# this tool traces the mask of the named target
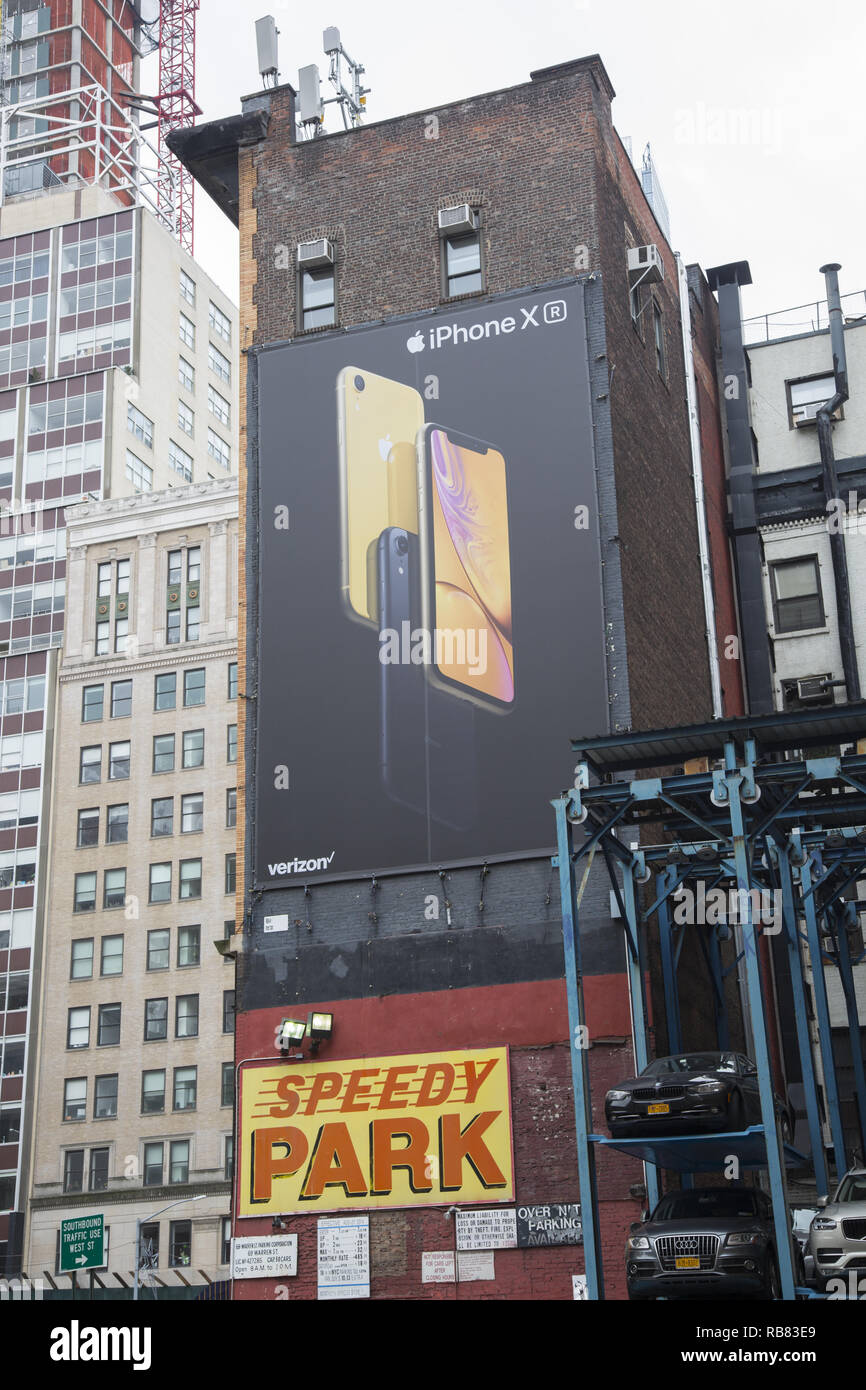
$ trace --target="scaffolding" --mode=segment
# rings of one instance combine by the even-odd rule
[[[846,1007],[860,1143],[866,1151],[866,1085],[853,968],[864,956],[855,884],[866,879],[866,702],[802,712],[720,720],[708,724],[574,741],[575,786],[555,801],[558,852],[552,863],[559,871],[578,1162],[589,1299],[604,1298],[595,1161],[598,1149],[608,1147],[644,1160],[648,1206],[656,1206],[664,1170],[678,1171],[687,1187],[695,1173],[721,1173],[727,1157],[737,1155],[741,1169],[766,1173],[772,1205],[782,1298],[798,1297],[786,1170],[812,1165],[818,1194],[828,1193],[830,1177],[818,1096],[818,1062],[837,1182],[849,1163],[834,1061],[825,968],[838,970]],[[577,866],[601,849],[624,927],[637,1073],[651,1061],[647,992],[647,927],[657,926],[665,1022],[671,1051],[683,1050],[678,967],[685,931],[697,932],[719,1050],[727,1050],[730,1031],[723,978],[733,967],[742,969],[744,1013],[758,1075],[761,1122],[740,1132],[615,1139],[593,1133],[586,1021],[581,960]],[[798,1152],[779,1128],[768,1037],[776,1022],[765,1001],[759,943],[767,927],[754,907],[759,893],[777,894],[805,1100],[810,1156]],[[741,908],[734,965],[723,969],[721,945],[730,925],[677,924],[672,907],[682,888],[699,881],[735,891]],[[640,846],[631,842],[652,826],[663,842]],[[810,995],[817,1031],[817,1060],[810,1034]],[[686,765],[700,769],[661,777],[657,772]]]
[[[157,99],[160,164],[160,206],[176,212],[176,235],[182,247],[192,255],[194,246],[194,178],[171,151],[168,144],[168,135],[172,130],[190,127],[201,112],[195,101],[196,70],[195,65],[196,16],[200,0],[161,0],[159,20],[159,94]]]

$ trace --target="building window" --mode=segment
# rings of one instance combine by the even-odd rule
[[[825,622],[822,598],[818,559],[815,555],[777,563],[770,565],[775,629],[778,634],[823,627]]]
[[[209,427],[207,433],[207,448],[208,456],[215,460],[222,467],[227,470],[231,468],[231,448],[214,430]]]
[[[113,1118],[117,1116],[118,1085],[118,1074],[98,1076],[95,1079],[94,1108],[94,1119]]]
[[[107,807],[107,823],[106,844],[128,843],[129,804],[118,804]]]
[[[227,384],[231,382],[231,365],[230,360],[223,355],[213,344],[209,344],[208,353],[208,360],[209,366],[216,376]]]
[[[444,281],[444,297],[451,298],[483,291],[483,278],[480,228],[475,231],[442,238]]]
[[[225,990],[223,993],[223,1033],[233,1033],[235,1029],[235,990]]]
[[[200,634],[200,608],[197,606],[188,606],[186,612],[186,642],[198,641]]]
[[[142,1071],[141,1104],[141,1110],[142,1114],[159,1113],[164,1112],[165,1098],[165,1070],[160,1070]]]
[[[103,700],[104,688],[102,684],[84,687],[82,694],[82,713],[81,718],[82,722],[98,722],[103,718]]]
[[[211,332],[219,336],[227,343],[231,343],[231,320],[210,300],[209,305],[209,325]]]
[[[176,698],[177,676],[175,672],[158,674],[155,678],[154,709],[158,711],[165,710],[173,710],[176,706]]]
[[[181,995],[176,998],[176,1030],[175,1034],[176,1038],[194,1037],[198,1036],[199,995],[194,994],[185,996]]]
[[[180,886],[179,895],[181,900],[200,898],[202,890],[201,859],[191,859],[180,861]]]
[[[178,400],[178,427],[190,437],[194,437],[194,411],[182,401]]]
[[[182,615],[180,607],[167,610],[166,627],[166,641],[168,645],[180,644],[181,639],[181,623]]]
[[[149,889],[149,900],[150,904],[165,902],[169,902],[171,898],[171,863],[166,863],[150,864]]]
[[[70,979],[84,979],[92,977],[94,956],[94,942],[93,938],[74,940],[71,944]]]
[[[132,680],[111,682],[111,718],[130,717],[132,712]]]
[[[182,313],[179,313],[179,336],[181,341],[191,350],[195,350],[195,326],[193,322]]]
[[[226,1135],[224,1143],[224,1176],[226,1180],[231,1181],[234,1174],[234,1147],[232,1135]]]
[[[180,291],[182,298],[191,305],[195,306],[196,296],[196,286],[195,282],[186,272],[181,269],[179,273],[180,277]]]
[[[836,383],[833,375],[823,375],[806,379],[792,380],[786,383],[788,399],[789,423],[791,428],[814,424],[819,408],[836,395]],[[837,420],[842,418],[841,407],[837,407],[831,418]]]
[[[131,482],[136,490],[140,492],[151,492],[153,482],[153,470],[127,449],[125,475],[127,480]]]
[[[96,872],[75,874],[74,895],[74,904],[73,911],[77,913],[94,911],[96,906],[96,897],[97,877]]]
[[[328,264],[311,268],[302,268],[299,273],[301,306],[301,325],[304,331],[322,327],[333,326],[336,322],[336,277],[334,264]]]
[[[237,800],[237,788],[228,788],[226,794],[226,828],[236,828]]]
[[[121,1005],[117,1003],[99,1005],[98,1013],[98,1025],[97,1046],[112,1046],[120,1044],[121,1016]]]
[[[211,413],[226,427],[230,427],[231,421],[231,409],[230,402],[209,383],[208,388],[208,407]]]
[[[187,582],[190,584],[198,584],[201,580],[201,546],[188,547],[186,554],[187,570]]]
[[[205,668],[189,670],[184,673],[183,692],[183,701],[184,707],[203,705],[205,701],[205,691],[206,675]]]
[[[153,422],[132,404],[128,402],[127,415],[128,430],[147,447],[153,449]]]
[[[666,373],[664,331],[664,324],[662,311],[657,302],[653,299],[653,331],[657,371],[661,378],[665,379]]]
[[[232,852],[225,855],[225,894],[233,894],[236,890],[236,853]]]
[[[183,1221],[170,1221],[169,1226],[169,1266],[173,1268],[189,1266],[191,1261],[191,1223],[188,1219]]]
[[[154,736],[153,743],[153,770],[154,774],[173,771],[175,766],[175,736],[171,734]]]
[[[237,762],[237,724],[227,726],[227,762],[232,764]]]
[[[144,1144],[143,1157],[143,1186],[161,1186],[163,1181],[164,1145],[160,1142],[152,1142]]]
[[[194,1065],[189,1067],[175,1067],[174,1072],[174,1092],[173,1109],[177,1111],[182,1110],[192,1110],[196,1108],[197,1090],[197,1069]]]
[[[108,1185],[109,1161],[109,1148],[90,1149],[89,1180],[89,1191],[101,1191],[107,1189]]]
[[[221,1223],[221,1240],[220,1263],[225,1266],[231,1266],[231,1217],[223,1217]]]
[[[83,1191],[85,1150],[81,1149],[65,1151],[64,1160],[64,1170],[63,1189],[66,1193]]]
[[[198,966],[200,962],[200,925],[179,927],[178,936],[178,946],[177,963],[178,967]]]
[[[144,1223],[141,1228],[140,1250],[141,1254],[141,1268],[153,1271],[159,1269],[159,1241],[160,1229],[159,1222]]]
[[[178,380],[180,385],[185,389],[194,393],[195,385],[195,371],[193,366],[181,356],[179,362]]]
[[[104,879],[103,908],[107,909],[125,906],[126,880],[126,868],[121,868],[105,870]]]
[[[100,813],[98,808],[90,808],[78,811],[77,847],[87,847],[97,845],[99,840],[99,819]]]
[[[170,964],[170,929],[155,929],[148,931],[147,939],[147,948],[146,967],[148,971],[168,969]]]
[[[173,1184],[187,1183],[189,1178],[189,1153],[190,1145],[188,1140],[175,1140],[170,1142],[170,1165],[169,1182]]]
[[[119,780],[128,779],[130,775],[130,741],[124,741],[109,744],[109,780]]]
[[[234,1106],[234,1065],[231,1061],[222,1063],[221,1080],[221,1106]]]
[[[182,814],[181,833],[195,833],[203,831],[203,793],[182,795],[181,800],[181,810]]]
[[[67,1047],[69,1050],[89,1047],[90,1015],[90,1010],[89,1006],[68,1009],[67,1042]]]
[[[151,837],[160,837],[173,835],[173,797],[152,799],[151,806]]]
[[[144,1040],[165,1040],[167,1036],[167,1024],[168,1002],[167,997],[145,1000],[145,1017]]]
[[[79,780],[81,784],[99,783],[101,779],[101,746],[89,746],[80,749],[80,763]]]
[[[64,1121],[77,1121],[86,1119],[87,1093],[87,1078],[74,1078],[65,1080],[64,1087],[64,1102],[63,1117]]]
[[[182,768],[196,768],[204,765],[204,729],[185,731],[182,736]]]
[[[193,457],[170,439],[168,447],[168,460],[170,468],[188,482],[192,482]]]
[[[103,937],[101,941],[101,968],[100,972],[102,976],[121,975],[123,968],[123,961],[124,939],[122,934]]]
[[[238,693],[238,662],[233,662],[228,664],[228,700],[236,700]]]

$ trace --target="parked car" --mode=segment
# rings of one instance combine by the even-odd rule
[[[808,1249],[814,1260],[815,1280],[821,1288],[829,1278],[840,1277],[847,1282],[849,1270],[863,1271],[862,1275],[855,1275],[854,1280],[866,1279],[866,1168],[858,1167],[850,1170],[841,1180],[831,1201],[824,1197],[818,1199],[819,1210],[812,1219],[808,1241]]]
[[[610,1135],[616,1138],[654,1136],[708,1131],[741,1132],[752,1124],[761,1124],[761,1115],[757,1068],[747,1057],[731,1052],[692,1052],[656,1059],[637,1077],[624,1080],[608,1091],[605,1100],[605,1113]],[[786,1103],[778,1096],[774,1097],[783,1140],[789,1140],[792,1132],[791,1118]]]
[[[649,1219],[632,1224],[625,1251],[628,1294],[630,1300],[751,1297],[778,1299],[781,1295],[772,1206],[769,1196],[757,1189],[735,1186],[700,1188],[669,1193],[662,1197]],[[802,1262],[797,1255],[796,1283],[803,1284]]]

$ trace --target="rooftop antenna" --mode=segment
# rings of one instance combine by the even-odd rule
[[[273,15],[267,15],[255,21],[258,68],[264,87],[276,86],[279,80],[278,59],[278,31]]]
[[[330,26],[323,31],[323,50],[330,59],[329,70],[329,80],[337,93],[336,97],[328,100],[339,103],[345,129],[360,125],[366,102],[366,95],[370,89],[362,85],[361,78],[365,71],[364,66],[352,59],[342,45],[339,29],[335,26]],[[349,89],[344,85],[341,60],[345,61],[348,71]]]

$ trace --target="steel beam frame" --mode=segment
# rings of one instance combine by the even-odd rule
[[[838,967],[847,1007],[862,1137],[866,1144],[866,1083],[846,922],[857,907],[839,907],[840,895],[866,871],[866,754],[782,760],[761,763],[752,730],[730,729],[719,727],[716,770],[663,778],[616,779],[591,786],[589,757],[578,768],[574,788],[554,801],[562,911],[579,1179],[586,1237],[587,1294],[591,1300],[604,1297],[594,1148],[618,1143],[590,1133],[592,1113],[576,880],[576,865],[601,846],[622,916],[636,1072],[650,1061],[647,1001],[646,924],[654,915],[658,924],[665,1019],[671,1050],[683,1048],[677,969],[687,924],[671,904],[688,882],[734,883],[742,945],[735,962],[744,966],[746,1021],[757,1071],[762,1123],[748,1132],[751,1167],[758,1142],[773,1209],[782,1298],[796,1298],[795,1258],[786,1184],[786,1163],[803,1157],[786,1148],[777,1122],[769,1034],[776,1021],[768,1017],[758,945],[761,932],[784,932],[815,1177],[819,1195],[829,1191],[804,969],[811,965],[813,1001],[837,1179],[846,1171],[846,1153],[833,1054],[824,965]],[[731,934],[727,925],[696,924],[714,1008],[719,1049],[727,1050],[729,1037],[721,943]],[[661,1164],[648,1139],[642,1142],[648,1201],[652,1208],[660,1193]],[[627,849],[616,834],[651,825],[669,837],[661,843]],[[772,889],[781,899],[781,922],[763,923],[759,895]],[[655,899],[642,910],[636,889],[652,878]],[[836,944],[831,955],[821,941],[821,924]],[[572,827],[583,824],[585,837],[576,849]],[[679,1163],[686,1185],[691,1183],[687,1159]],[[695,1170],[708,1169],[695,1148]],[[631,745],[642,736],[626,735],[621,742]],[[688,1141],[677,1151],[688,1156]]]

